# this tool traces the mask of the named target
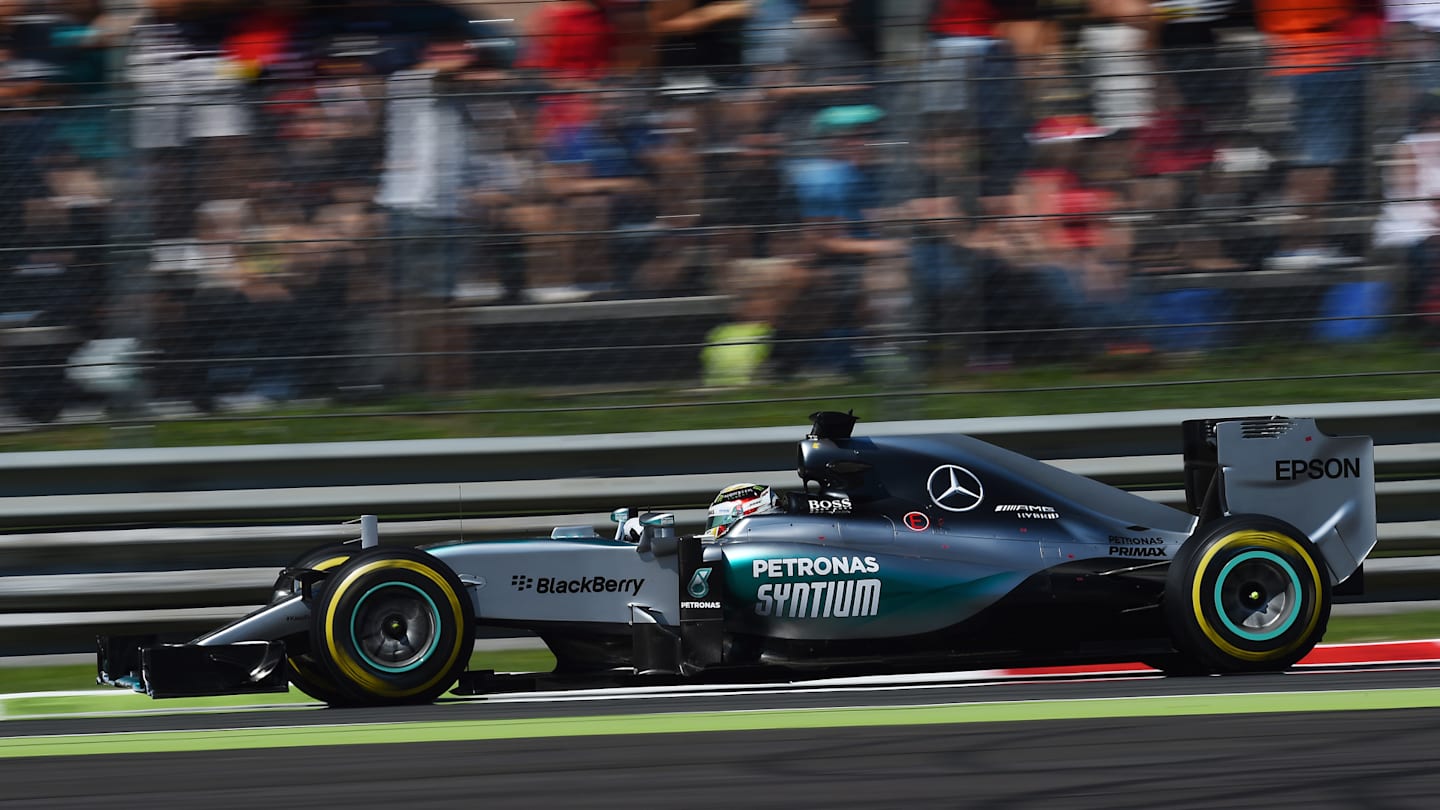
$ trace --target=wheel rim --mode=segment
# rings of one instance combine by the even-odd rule
[[[1214,600],[1217,613],[1226,628],[1240,638],[1259,642],[1274,639],[1289,630],[1301,612],[1303,593],[1299,577],[1290,562],[1272,552],[1252,549],[1238,554],[1223,567],[1214,585]]]
[[[424,664],[433,654],[439,643],[439,611],[433,600],[419,588],[404,581],[379,584],[365,592],[357,602],[352,613],[351,638],[355,650],[364,664],[382,672],[393,673],[409,672]]]

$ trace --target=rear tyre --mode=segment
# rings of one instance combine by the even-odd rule
[[[449,567],[432,556],[414,549],[392,548],[360,553],[333,571],[315,602],[311,617],[311,654],[333,679],[345,703],[371,705],[430,703],[452,686],[466,666],[474,635],[474,620],[461,582]]]
[[[308,634],[301,634],[287,640],[287,676],[291,685],[315,700],[336,706],[345,704],[349,701],[325,668],[311,653]],[[330,544],[309,550],[289,565],[288,569],[306,569],[329,571],[347,562],[360,549],[353,545]],[[283,574],[278,577],[272,592],[271,605],[292,596],[293,579]]]
[[[1267,516],[1237,515],[1214,522],[1186,541],[1170,565],[1165,593],[1166,618],[1177,652],[1167,670],[1175,673],[1279,671],[1294,665],[1314,647],[1326,630],[1331,607],[1329,574],[1318,551],[1303,533],[1287,523]]]

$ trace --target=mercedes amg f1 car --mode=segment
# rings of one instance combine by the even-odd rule
[[[743,517],[719,537],[677,534],[672,514],[617,511],[614,537],[587,528],[557,528],[550,538],[452,542],[418,549],[382,546],[373,516],[362,521],[361,542],[318,549],[281,571],[269,606],[184,644],[160,644],[146,637],[99,638],[99,681],[132,686],[155,697],[284,690],[288,683],[331,706],[430,702],[449,690],[469,695],[505,687],[507,676],[467,669],[478,627],[532,631],[555,653],[556,669],[539,677],[554,685],[654,680],[803,677],[1026,664],[1140,660],[1176,675],[1277,670],[1294,665],[1324,634],[1336,587],[1353,587],[1376,540],[1372,440],[1326,435],[1309,419],[1275,417],[1183,422],[1185,512],[964,435],[855,438],[851,414],[821,411],[797,450],[798,486],[778,513]]]

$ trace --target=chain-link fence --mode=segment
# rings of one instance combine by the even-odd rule
[[[1356,342],[1434,327],[1440,315],[1434,200],[1440,193],[1440,3],[1325,1],[913,2],[519,3],[524,20],[494,22],[438,4],[338,2],[312,5],[157,2],[131,13],[94,3],[33,3],[5,17],[0,37],[0,311],[4,397],[14,413],[45,421],[84,397],[133,416],[165,402],[204,411],[264,402],[507,386],[697,382],[718,387],[819,376],[860,377],[899,367],[946,376],[973,368],[1212,351],[1276,340]]]

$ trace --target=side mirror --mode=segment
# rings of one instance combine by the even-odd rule
[[[610,513],[610,518],[617,526],[614,539],[619,540],[624,540],[624,529],[626,521],[630,518],[630,509],[622,507],[614,510]]]
[[[652,552],[658,556],[674,555],[678,550],[678,539],[674,529],[674,515],[670,513],[647,513],[640,517],[642,532],[637,548],[637,552]]]

